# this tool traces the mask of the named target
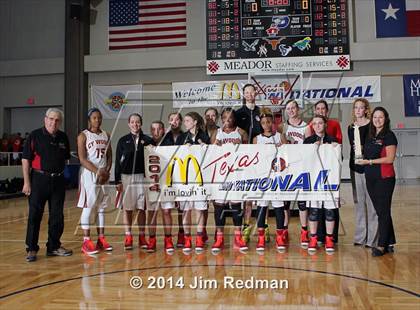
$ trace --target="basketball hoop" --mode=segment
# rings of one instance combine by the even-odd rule
[[[279,105],[280,101],[281,100],[277,97],[278,98],[271,98],[270,100],[273,106],[274,105]]]

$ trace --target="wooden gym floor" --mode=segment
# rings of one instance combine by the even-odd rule
[[[24,242],[28,210],[26,199],[20,198],[0,201],[0,309],[150,309],[243,309],[247,308],[262,309],[405,309],[420,309],[420,240],[420,185],[398,185],[394,193],[393,216],[398,242],[395,253],[379,258],[371,257],[370,250],[353,246],[353,207],[350,184],[342,184],[342,200],[344,204],[341,210],[342,226],[340,240],[334,255],[327,255],[322,249],[311,257],[298,244],[298,218],[292,218],[289,228],[291,243],[285,254],[273,249],[273,239],[264,255],[258,255],[255,250],[255,236],[251,242],[248,253],[244,254],[232,249],[230,240],[221,254],[214,256],[208,248],[204,253],[187,256],[178,249],[171,257],[163,251],[162,237],[158,238],[158,252],[149,255],[136,247],[131,251],[123,251],[123,228],[120,217],[115,226],[118,210],[107,216],[107,236],[114,249],[112,253],[101,253],[95,257],[81,255],[80,248],[82,239],[80,228],[75,236],[80,210],[75,207],[76,191],[68,191],[65,208],[65,231],[62,238],[63,245],[74,250],[74,256],[46,258],[45,247],[48,213],[46,209],[42,225],[38,261],[34,263],[26,263]],[[268,283],[279,288],[240,288],[240,283],[233,285],[232,280],[250,280],[243,285],[253,283],[252,279],[265,280],[257,283],[264,286]],[[143,287],[136,290],[130,286],[131,277],[140,277],[143,281]],[[197,278],[205,288],[199,289],[189,288]],[[270,217],[271,233],[274,234],[274,219]],[[213,214],[210,208],[209,223],[213,223],[212,218]],[[137,285],[138,278],[133,278],[132,286]],[[214,230],[209,227],[210,236]]]

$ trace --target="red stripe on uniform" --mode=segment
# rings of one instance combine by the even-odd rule
[[[393,164],[392,163],[390,164],[380,164],[381,173],[381,177],[384,178],[396,177],[395,176],[395,172]],[[383,146],[381,152],[380,157],[386,157],[386,146]]]
[[[39,154],[35,153],[35,156],[33,160],[32,161],[32,167],[33,169],[42,170],[41,167],[41,156],[40,158]]]

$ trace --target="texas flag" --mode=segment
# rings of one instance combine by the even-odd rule
[[[397,37],[420,36],[420,0],[375,0],[376,31],[376,35],[378,38],[391,37]]]

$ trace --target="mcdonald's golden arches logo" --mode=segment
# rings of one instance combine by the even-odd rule
[[[239,86],[237,82],[225,82],[221,84],[221,99],[240,99],[241,97],[241,92]]]
[[[190,162],[192,163],[194,169],[196,174],[195,180],[201,187],[203,184],[203,179],[201,171],[200,166],[196,158],[192,155],[188,155],[182,159],[176,156],[172,157],[169,163],[167,171],[166,181],[166,185],[170,187],[172,186],[174,167],[177,162],[180,174],[180,179],[183,184],[188,184],[188,177]]]

